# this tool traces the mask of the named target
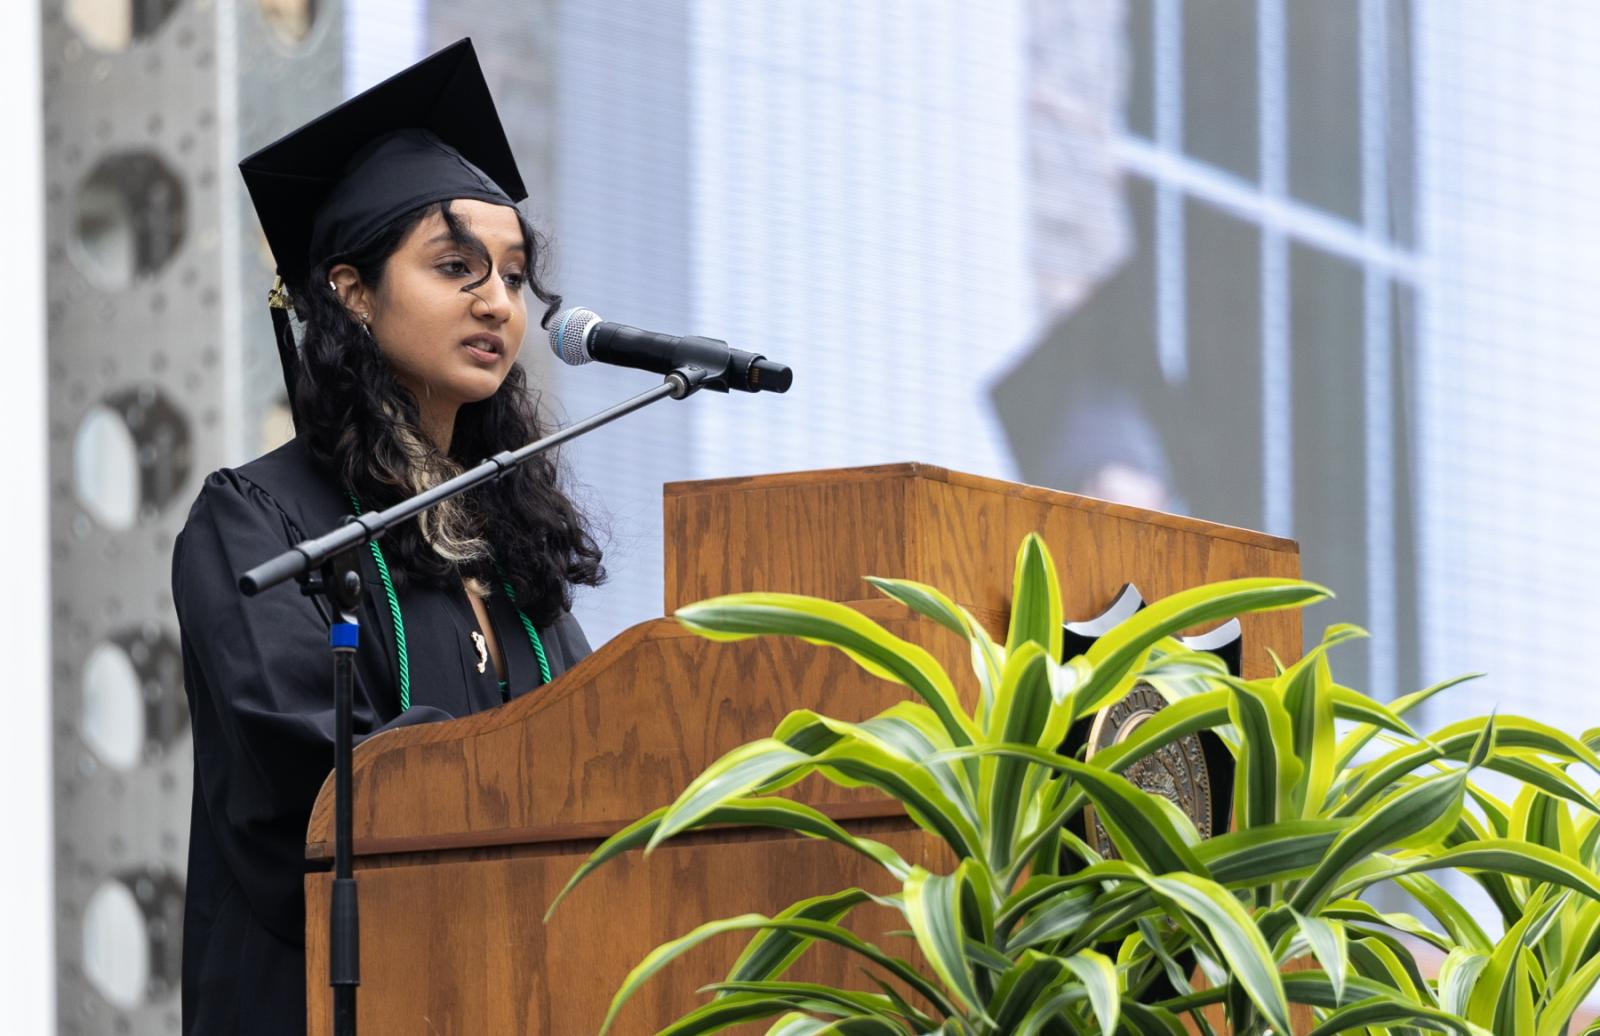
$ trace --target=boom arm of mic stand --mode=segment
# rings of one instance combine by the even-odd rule
[[[301,579],[317,571],[331,558],[377,538],[390,528],[439,503],[499,477],[525,461],[664,398],[681,400],[694,393],[709,376],[705,368],[683,367],[668,374],[661,385],[517,449],[499,452],[466,472],[384,510],[359,515],[323,535],[302,542],[244,573],[238,581],[243,593],[250,597],[288,580]]]

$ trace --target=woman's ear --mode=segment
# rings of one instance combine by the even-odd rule
[[[329,270],[329,286],[339,298],[354,319],[366,324],[371,319],[372,309],[370,294],[355,268],[348,264],[339,264]]]

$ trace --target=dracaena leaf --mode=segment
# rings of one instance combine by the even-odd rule
[[[1031,532],[1019,547],[1015,568],[1010,618],[1006,646],[1008,656],[1028,642],[1036,643],[1051,659],[1060,658],[1064,636],[1060,591],[1053,560],[1042,538]]]
[[[949,676],[926,649],[895,636],[852,608],[839,603],[799,595],[771,593],[747,593],[714,598],[680,608],[674,615],[682,625],[714,640],[739,640],[760,635],[783,635],[838,648],[870,674],[907,686],[934,710],[956,744],[971,743],[976,737],[976,728],[962,707]]]
[[[1287,1001],[1276,963],[1264,936],[1232,892],[1212,881],[1190,874],[1170,874],[1148,877],[1146,881],[1157,894],[1170,900],[1202,926],[1228,966],[1230,975],[1271,1026],[1279,1032],[1289,1032]]]
[[[1235,812],[1242,826],[1253,827],[1285,819],[1304,765],[1294,755],[1295,739],[1289,714],[1271,689],[1258,689],[1243,681],[1233,682],[1228,714],[1241,735],[1241,752],[1235,779]]]
[[[961,915],[963,875],[936,875],[916,867],[903,885],[903,910],[920,949],[942,981],[966,1007],[988,1021],[964,945],[965,937]]]
[[[1481,871],[1527,879],[1532,882],[1550,884],[1571,889],[1591,899],[1600,900],[1600,877],[1564,855],[1531,843],[1506,839],[1488,839],[1391,864],[1351,884],[1354,888],[1339,890],[1346,892],[1383,880],[1395,880],[1409,874],[1435,870],[1458,870]]]
[[[756,1021],[791,1011],[795,1004],[787,997],[753,994],[735,994],[706,1003],[657,1031],[656,1036],[700,1036],[721,1031],[732,1026]]]
[[[774,797],[752,797],[726,802],[703,817],[702,824],[724,824],[785,830],[836,842],[877,861],[899,880],[909,873],[910,867],[892,847],[876,841],[854,836],[814,808],[793,800]],[[590,855],[551,903],[545,915],[546,922],[565,896],[600,865],[627,851],[643,848],[654,834],[667,807],[661,807],[609,838]]]
[[[1564,1036],[1573,1017],[1600,980],[1600,956],[1593,956],[1588,959],[1558,988],[1551,993],[1547,1002],[1539,1012],[1537,1036]]]
[[[1340,635],[1335,631],[1355,629],[1351,627],[1333,627],[1319,646],[1290,668],[1278,681],[1282,703],[1292,735],[1292,755],[1303,767],[1290,788],[1290,806],[1298,815],[1309,818],[1320,815],[1335,774],[1335,715],[1332,694],[1333,683],[1326,656],[1328,648],[1355,634]]]
[[[1294,912],[1295,921],[1315,959],[1320,963],[1333,986],[1336,1001],[1342,1002],[1346,977],[1346,967],[1348,960],[1348,950],[1345,929],[1341,923],[1320,917],[1304,915]]]
[[[730,983],[761,981],[777,978],[815,942],[814,937],[784,929],[763,929],[752,938],[735,962],[724,981]],[[796,919],[829,923],[837,923],[856,906],[871,898],[859,888],[851,888],[836,893],[799,900],[774,916],[780,920]]]
[[[1097,708],[1113,695],[1157,642],[1184,629],[1248,613],[1298,607],[1332,595],[1323,587],[1296,580],[1260,578],[1221,582],[1181,592],[1157,601],[1120,623],[1095,641],[1085,656],[1094,670],[1078,694],[1078,708],[1081,715]]]
[[[1069,717],[1067,711],[1055,707],[1049,681],[1053,663],[1040,646],[1030,640],[1008,656],[991,722],[996,742],[1029,744],[1052,749],[1065,737]],[[1026,819],[1027,806],[1046,773],[1024,760],[1003,756],[981,759],[980,772],[986,789],[985,804],[991,860],[998,870],[1010,865],[1016,824]]]
[[[1440,966],[1437,981],[1438,999],[1441,1008],[1453,1014],[1465,1016],[1472,990],[1482,972],[1489,962],[1489,954],[1462,947],[1455,947],[1449,951]]]
[[[910,580],[868,577],[867,582],[884,594],[963,637],[969,641],[974,673],[979,680],[981,693],[980,722],[989,711],[1004,662],[1004,652],[979,622],[969,612],[934,587]]]
[[[729,801],[742,797],[781,774],[811,765],[812,757],[779,740],[768,738],[748,743],[731,750],[696,777],[678,798],[662,815],[646,846],[647,851],[677,833],[704,822],[706,816]]]
[[[1380,802],[1334,843],[1327,856],[1314,872],[1300,884],[1291,897],[1290,905],[1303,913],[1312,912],[1331,895],[1341,874],[1370,854],[1386,848],[1420,840],[1427,841],[1442,833],[1460,812],[1467,769],[1418,781],[1404,787]]]

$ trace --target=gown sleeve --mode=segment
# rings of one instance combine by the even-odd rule
[[[249,598],[238,590],[238,574],[304,538],[279,505],[262,488],[226,469],[208,478],[174,550],[173,594],[182,634],[185,675],[195,735],[197,806],[203,806],[218,854],[258,923],[293,946],[303,943],[304,838],[311,807],[333,763],[334,710],[331,698],[330,619],[323,603],[304,597],[292,581]],[[451,718],[442,710],[419,706],[387,720],[379,715],[358,661],[353,698],[353,727],[358,740],[390,727]]]

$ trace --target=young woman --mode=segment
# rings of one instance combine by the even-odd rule
[[[529,319],[546,320],[560,300],[536,279],[542,243],[515,205],[525,194],[469,42],[463,41],[336,109],[240,164],[288,292],[276,293],[278,337],[298,434],[264,458],[208,476],[175,547],[173,577],[194,735],[195,770],[184,940],[183,1032],[284,1034],[305,1031],[303,844],[310,808],[333,760],[327,607],[288,583],[247,599],[236,588],[239,573],[359,511],[381,508],[541,433],[533,398],[516,361]],[[536,460],[386,536],[361,558],[365,588],[355,683],[355,728],[359,737],[393,726],[468,715],[540,688],[589,652],[570,610],[572,587],[601,581],[600,552],[549,461]],[[302,326],[297,345],[285,306],[290,303]]]

